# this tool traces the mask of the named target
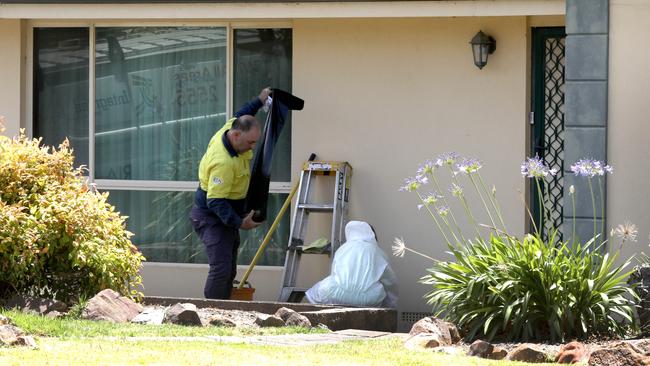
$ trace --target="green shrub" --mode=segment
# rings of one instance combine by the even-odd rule
[[[592,178],[600,183],[604,174],[612,174],[612,168],[603,162],[584,158],[570,167],[576,175],[588,178],[594,213],[594,237],[582,245],[575,234],[575,216],[573,220],[571,240],[566,242],[556,240],[557,230],[551,217],[557,216],[546,191],[547,180],[559,171],[550,168],[538,157],[528,159],[520,166],[523,177],[534,179],[531,183],[537,190],[538,207],[538,220],[531,219],[535,232],[519,238],[509,234],[497,199],[496,188],[488,189],[480,173],[483,164],[478,160],[463,158],[454,153],[445,153],[421,165],[415,177],[407,178],[400,190],[415,193],[419,199],[418,208],[429,214],[455,261],[440,261],[407,247],[402,239],[396,239],[393,253],[401,257],[407,251],[427,257],[435,264],[420,281],[433,287],[426,297],[436,313],[457,324],[468,341],[477,338],[504,338],[512,340],[540,340],[563,341],[575,338],[587,338],[594,335],[617,336],[624,335],[628,329],[636,327],[633,318],[636,295],[626,283],[629,273],[624,270],[629,261],[620,266],[615,264],[621,248],[608,254],[606,248],[607,243],[598,232],[595,199]],[[470,196],[480,202],[479,210],[472,210]],[[449,181],[441,181],[440,171],[448,171]],[[569,190],[575,210],[575,190],[572,185]],[[453,205],[461,209],[462,215],[454,214]],[[473,227],[472,233],[464,232],[463,227]],[[452,183],[447,192],[443,190],[445,183]],[[433,190],[426,194],[423,188],[427,185]]]
[[[424,277],[423,282],[436,287],[426,296],[437,314],[443,312],[445,317],[466,332],[466,338],[497,338],[513,340],[540,340],[563,341],[595,334],[622,335],[628,330],[620,320],[621,316],[632,324],[634,303],[630,300],[635,296],[632,290],[624,284],[629,274],[623,271],[624,266],[614,266],[617,256],[611,257],[592,247],[594,240],[589,241],[586,245],[547,245],[539,236],[527,235],[522,239],[504,235],[490,237],[490,243],[480,239],[452,252],[457,262],[438,262],[429,271],[429,275]]]
[[[0,239],[0,282],[14,291],[55,298],[65,301],[92,296],[102,289],[110,288],[130,297],[139,297],[140,293],[136,290],[141,281],[138,271],[144,258],[129,239],[132,234],[125,230],[125,220],[107,201],[108,193],[98,193],[84,182],[82,168],[73,168],[73,154],[66,141],[56,149],[41,146],[40,139],[29,139],[22,134],[14,139],[0,137]]]

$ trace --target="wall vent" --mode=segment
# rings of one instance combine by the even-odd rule
[[[398,332],[409,332],[414,323],[415,323],[421,319],[429,316],[433,316],[435,314],[428,312],[401,312],[399,317],[398,328]]]

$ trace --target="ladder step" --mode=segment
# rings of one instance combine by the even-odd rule
[[[305,293],[309,288],[291,287],[284,287],[281,291],[280,297],[279,298],[279,302],[286,302],[297,303],[301,302],[305,295]]]
[[[280,302],[300,302],[304,296],[307,289],[296,287],[298,272],[302,254],[329,254],[331,267],[334,252],[340,247],[347,216],[348,200],[352,167],[346,162],[315,161],[311,160],[304,164],[297,190],[298,194],[292,223],[289,235],[289,244],[286,252],[282,286],[279,298]],[[310,212],[332,213],[330,237],[325,239],[328,244],[324,246],[321,237],[309,245],[305,245],[305,236],[309,233],[306,229]],[[326,180],[334,185],[332,193],[332,199],[312,199],[310,193],[311,187],[315,185],[315,181],[323,176],[330,176]]]
[[[305,251],[300,247],[292,246],[290,246],[286,249],[290,252],[297,252],[303,254],[314,254],[318,255],[323,254],[330,255],[331,251],[331,248],[326,248],[320,251],[310,250]]]
[[[334,207],[334,204],[325,204],[317,203],[319,204],[309,203],[301,203],[296,206],[300,209],[303,209],[308,211],[319,212],[329,212],[333,211]]]

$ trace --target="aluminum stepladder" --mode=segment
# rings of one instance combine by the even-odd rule
[[[282,286],[279,297],[279,302],[300,302],[307,289],[296,287],[297,276],[302,253],[301,247],[304,243],[308,221],[310,213],[332,213],[330,240],[331,245],[330,250],[325,254],[330,254],[330,267],[335,251],[341,246],[341,239],[344,235],[344,228],[347,220],[347,216],[352,167],[347,162],[329,161],[306,161],[302,168],[295,211],[293,216],[285,262]],[[320,180],[315,178],[334,175],[334,188],[331,202],[321,203],[312,202],[312,195],[315,183]]]

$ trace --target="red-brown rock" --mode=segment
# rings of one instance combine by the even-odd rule
[[[447,346],[452,345],[460,341],[460,336],[457,328],[453,323],[447,322],[435,317],[425,317],[414,324],[408,334],[412,336],[421,335],[435,335],[439,338],[440,346]]]
[[[136,316],[143,310],[142,306],[110,289],[105,289],[90,299],[82,312],[82,318],[93,320],[104,320],[119,323],[123,323],[128,322]]]
[[[563,364],[573,364],[582,362],[588,360],[589,354],[584,344],[574,341],[561,346],[559,351],[555,358],[555,362]]]

